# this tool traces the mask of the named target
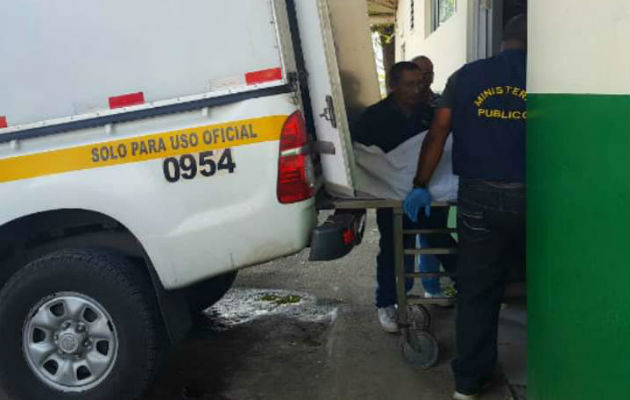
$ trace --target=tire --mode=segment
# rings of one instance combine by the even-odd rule
[[[151,286],[133,264],[127,260],[107,253],[87,250],[63,250],[43,257],[30,263],[17,272],[0,291],[0,343],[4,344],[0,357],[0,383],[11,399],[82,400],[133,400],[141,396],[153,379],[157,365],[160,327]]]
[[[187,289],[187,296],[190,309],[193,314],[198,314],[205,310],[220,300],[228,291],[232,287],[237,275],[237,271],[233,271],[212,278],[203,282],[197,284]]]
[[[438,362],[439,352],[438,342],[432,334],[426,331],[410,329],[405,340],[405,334],[402,338],[401,348],[404,359],[411,365],[416,368],[427,369],[433,366]]]
[[[419,304],[408,306],[408,319],[413,330],[429,331],[431,327],[431,315],[427,308],[424,305]]]

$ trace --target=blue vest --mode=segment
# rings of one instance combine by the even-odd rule
[[[455,83],[452,109],[453,151],[453,164],[454,172],[461,177],[506,182],[523,182],[525,177],[526,103],[526,53],[521,50],[507,50],[494,57],[465,65],[457,74]]]

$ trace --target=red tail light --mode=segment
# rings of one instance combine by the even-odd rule
[[[350,229],[347,229],[343,231],[343,241],[345,245],[347,245],[354,244],[354,243],[356,239],[355,233]]]
[[[300,112],[296,111],[288,117],[283,126],[280,143],[280,152],[288,150],[297,149],[308,144],[308,136],[306,130],[304,121]]]
[[[308,143],[308,137],[303,119],[300,113],[296,111],[288,117],[284,124],[281,135],[280,146],[279,170],[278,175],[277,195],[279,202],[284,204],[302,201],[312,197],[314,195],[313,172],[312,162],[310,156],[302,151]]]

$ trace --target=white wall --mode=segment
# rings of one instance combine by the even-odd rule
[[[396,50],[396,61],[407,61],[419,55],[426,55],[433,61],[435,70],[435,80],[432,88],[438,92],[442,91],[449,76],[467,62],[468,0],[457,0],[457,10],[455,15],[438,27],[436,31],[427,34],[430,30],[430,19],[427,14],[430,10],[431,0],[415,0],[415,25],[412,31],[410,25],[410,0],[400,0],[397,13]],[[401,46],[405,42],[405,60],[402,59]]]
[[[530,0],[529,6],[528,75],[528,91],[534,93],[630,94],[630,2],[626,0],[609,0],[605,2],[580,2],[579,9],[575,7],[575,0]],[[562,27],[558,26],[558,21],[563,21]]]

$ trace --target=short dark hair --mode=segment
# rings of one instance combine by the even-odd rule
[[[517,41],[525,45],[527,44],[527,16],[524,14],[519,14],[510,19],[506,24],[503,31],[503,41]]]
[[[411,70],[419,71],[419,67],[415,63],[411,62],[403,61],[405,62],[398,62],[392,66],[389,72],[389,85],[391,86],[396,84],[400,81],[403,71],[413,71]]]
[[[411,60],[411,62],[416,63],[422,60],[427,61],[432,63],[431,59],[428,56],[424,55],[420,55],[415,57]]]

